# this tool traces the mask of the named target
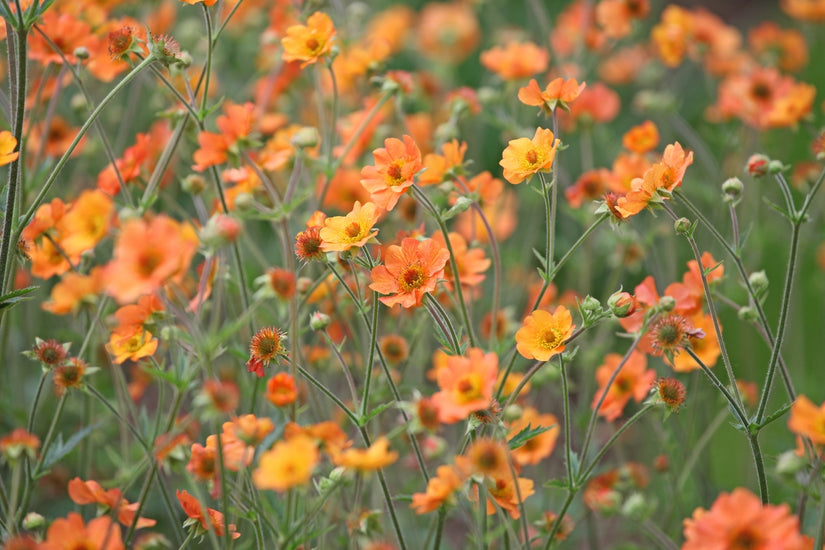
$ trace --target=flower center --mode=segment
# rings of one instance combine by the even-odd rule
[[[422,287],[426,281],[426,275],[422,266],[415,264],[414,265],[408,266],[401,274],[398,279],[398,286],[405,292],[410,292]]]
[[[350,239],[354,240],[361,235],[361,229],[360,224],[356,222],[352,222],[344,228],[344,234]]]
[[[138,264],[137,269],[140,275],[145,277],[149,277],[163,261],[163,256],[157,249],[149,249],[141,253],[138,258]]]
[[[310,38],[306,40],[305,44],[306,46],[311,52],[315,52],[318,48],[320,44],[316,38]]]
[[[760,546],[761,541],[759,535],[746,528],[738,533],[737,533],[730,546],[731,550],[747,550],[754,549]]]
[[[561,331],[556,328],[552,327],[544,330],[540,335],[538,340],[538,344],[541,349],[548,350],[552,350],[558,347],[562,344],[564,335]]]
[[[404,180],[402,170],[403,162],[397,161],[388,166],[386,173],[388,181],[388,185],[392,187],[401,184]]]
[[[480,388],[481,384],[479,379],[479,375],[475,373],[471,373],[459,380],[456,386],[458,393],[458,403],[465,404],[475,400],[480,397]]]
[[[525,159],[529,164],[534,165],[538,162],[538,154],[536,150],[532,149],[528,151],[527,151],[525,155]]]

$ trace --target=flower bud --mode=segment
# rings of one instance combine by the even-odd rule
[[[690,221],[686,218],[683,217],[678,219],[674,223],[674,228],[677,234],[685,236],[689,234],[692,225]]]
[[[634,297],[629,293],[625,291],[618,291],[611,295],[607,303],[612,314],[618,318],[623,318],[628,316],[635,312],[636,308],[636,302]]]
[[[296,281],[296,290],[300,295],[304,295],[312,286],[313,282],[311,278],[305,277],[299,277]]]
[[[44,527],[46,523],[45,518],[41,515],[35,512],[29,512],[23,520],[23,528],[29,531],[34,531],[40,529]]]
[[[323,330],[327,328],[331,322],[331,318],[327,315],[321,312],[317,311],[311,314],[309,323],[312,330],[319,331]]]
[[[771,174],[776,174],[782,172],[785,168],[784,164],[778,160],[771,160],[768,165],[768,172]]]
[[[754,154],[746,161],[746,172],[753,177],[760,177],[766,175],[768,172],[768,165],[770,161],[769,157],[762,154]]]
[[[235,197],[234,204],[237,210],[242,211],[247,211],[251,209],[255,203],[254,197],[250,193],[242,192]]]
[[[779,475],[786,476],[792,476],[794,475],[807,466],[807,461],[801,456],[797,455],[795,451],[790,450],[781,454],[777,460],[776,471]]]
[[[197,195],[204,191],[206,187],[206,183],[203,177],[198,174],[191,174],[181,181],[181,185],[183,190],[193,195]]]
[[[676,302],[675,298],[671,296],[666,295],[662,296],[659,302],[659,309],[664,312],[670,312],[675,308]]]
[[[597,314],[601,312],[602,308],[601,304],[598,299],[597,299],[589,295],[581,302],[581,308],[583,312],[593,314]]]
[[[769,283],[768,279],[764,271],[758,271],[751,274],[748,279],[750,284],[753,288],[756,293],[758,294],[768,288]]]
[[[90,55],[89,50],[85,46],[81,46],[74,49],[73,54],[78,60],[87,60]]]
[[[725,195],[732,198],[738,197],[741,193],[743,189],[743,184],[740,179],[736,177],[732,177],[723,182],[722,186],[722,190]]]
[[[292,145],[297,148],[312,148],[318,145],[320,139],[318,131],[315,127],[305,126],[296,131],[290,140]]]
[[[626,499],[621,509],[621,514],[636,521],[644,521],[651,511],[648,502],[642,494],[634,492]]]
[[[738,309],[738,316],[740,320],[748,322],[752,322],[757,321],[758,315],[755,309],[751,307],[746,306]]]

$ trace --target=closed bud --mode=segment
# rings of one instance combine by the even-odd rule
[[[318,145],[320,139],[318,131],[315,127],[305,126],[296,131],[290,140],[291,144],[297,148],[312,148]]]
[[[641,493],[632,493],[625,501],[621,509],[621,514],[636,521],[644,521],[651,511],[646,499]]]
[[[748,279],[750,284],[754,290],[757,294],[763,291],[768,287],[769,283],[768,279],[764,271],[758,271],[751,274]]]
[[[311,314],[309,323],[312,330],[319,331],[323,330],[327,328],[331,322],[331,318],[327,315],[321,312],[317,311]]]
[[[601,312],[602,308],[601,303],[595,298],[589,295],[581,302],[581,308],[585,313],[596,314]]]
[[[776,471],[779,475],[788,476],[793,476],[807,466],[807,461],[802,457],[796,454],[796,452],[791,450],[781,454],[777,460]]]
[[[636,308],[636,302],[634,297],[629,293],[625,291],[619,291],[611,295],[607,303],[612,314],[618,318],[623,318],[628,316],[635,312]]]
[[[692,223],[688,219],[683,217],[678,219],[674,223],[674,228],[677,234],[682,235],[689,235]]]
[[[743,189],[743,184],[740,179],[736,177],[732,177],[723,182],[722,186],[722,190],[725,195],[731,197],[738,197],[741,193]]]
[[[782,172],[785,168],[784,164],[780,161],[776,160],[771,160],[768,165],[768,172],[771,174],[776,174]]]
[[[751,307],[746,306],[738,309],[738,316],[740,320],[748,322],[752,322],[757,321],[758,315],[755,309]]]
[[[660,300],[658,305],[660,310],[664,312],[670,312],[675,308],[676,302],[675,298],[671,296],[665,295]]]
[[[234,203],[235,207],[240,211],[247,211],[251,209],[255,203],[254,197],[249,193],[242,192],[238,194],[235,198]]]
[[[760,154],[754,154],[746,161],[746,170],[748,174],[754,177],[760,177],[766,175],[768,172],[768,166],[771,160],[766,155]]]
[[[23,526],[25,530],[34,531],[40,529],[44,527],[46,523],[45,518],[41,515],[35,512],[31,512],[27,514],[23,520]]]
[[[73,53],[74,57],[80,60],[87,60],[90,56],[89,50],[84,46],[79,47],[75,48]]]
[[[312,279],[307,277],[299,277],[296,281],[296,290],[299,294],[303,295],[312,287],[313,283]]]
[[[182,180],[181,186],[184,191],[193,195],[197,195],[204,191],[206,187],[205,179],[201,175],[195,174],[191,174]]]

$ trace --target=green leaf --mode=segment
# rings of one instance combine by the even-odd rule
[[[28,295],[38,288],[37,286],[31,286],[25,288],[14,290],[0,297],[0,309],[4,309],[13,307],[22,301],[30,298]]]
[[[393,400],[392,402],[385,403],[375,408],[367,415],[359,419],[359,423],[362,427],[373,418],[377,416],[395,404]]]
[[[760,430],[769,424],[777,420],[783,416],[789,411],[793,404],[793,402],[789,402],[781,406],[778,410],[767,417],[758,425],[758,429]]]
[[[554,479],[544,482],[543,487],[550,488],[568,489],[568,484],[566,479]]]
[[[532,424],[528,423],[526,427],[521,430],[508,440],[508,445],[511,451],[520,447],[535,437],[543,433],[552,429],[558,425],[554,424],[549,426],[539,426],[533,429]]]
[[[62,440],[62,434],[59,434],[47,453],[44,459],[42,469],[45,471],[73,450],[85,437],[103,423],[98,422],[80,430],[72,435],[64,444]]]

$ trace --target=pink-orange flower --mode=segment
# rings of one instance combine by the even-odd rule
[[[371,196],[371,201],[384,210],[389,211],[395,207],[399,199],[414,182],[414,177],[423,167],[420,150],[411,136],[403,135],[403,142],[395,138],[387,138],[384,143],[385,147],[376,149],[373,153],[375,164],[366,166],[361,170],[361,183]]]
[[[379,299],[387,306],[398,304],[406,308],[419,306],[425,294],[433,292],[439,279],[444,276],[444,268],[449,258],[449,253],[442,245],[432,239],[419,240],[411,238],[403,238],[401,246],[390,245],[385,252],[384,264],[374,267],[371,272],[372,282],[370,288],[382,294],[390,294]]]
[[[332,19],[326,14],[322,12],[315,12],[308,19],[306,25],[297,24],[289,27],[286,32],[286,36],[281,41],[283,49],[283,60],[287,62],[292,61],[302,61],[301,68],[318,62],[321,58],[326,56],[330,53],[336,31]]]
[[[580,84],[574,79],[566,79],[559,77],[549,82],[543,91],[539,88],[538,82],[534,79],[531,79],[526,87],[519,88],[518,98],[524,105],[541,107],[544,112],[547,116],[551,116],[556,107],[559,106],[566,109],[568,104],[577,99],[586,86],[584,82]]]
[[[802,550],[811,548],[810,541],[800,534],[798,518],[792,514],[787,504],[777,505],[763,504],[759,498],[745,488],[736,488],[730,493],[722,493],[708,510],[697,508],[691,517],[684,521],[685,542],[681,550],[705,550],[709,549],[732,550],[747,548],[762,549]]]
[[[510,141],[502,154],[502,159],[499,163],[503,168],[503,177],[512,184],[520,183],[538,172],[550,171],[560,141],[554,138],[552,130],[538,127],[533,138],[520,138]]]
[[[466,418],[473,412],[487,408],[491,402],[498,370],[498,356],[494,353],[484,353],[480,348],[470,348],[464,356],[449,356],[445,367],[438,369],[436,375],[440,391],[433,395],[432,400],[438,409],[441,423],[454,423]]]
[[[443,465],[438,467],[436,475],[429,480],[425,493],[417,493],[413,494],[410,507],[415,509],[416,514],[425,514],[436,510],[449,499],[456,490],[462,485],[463,481],[457,468],[447,465]]]
[[[122,540],[122,534],[120,526],[116,524],[107,516],[96,518],[85,524],[80,514],[71,511],[66,518],[58,518],[50,526],[47,532],[45,541],[39,546],[40,550],[124,550],[125,546]]]
[[[205,531],[214,529],[215,533],[218,537],[224,536],[225,523],[224,520],[224,515],[220,512],[211,508],[206,508],[206,515],[204,515],[203,509],[198,499],[191,495],[185,490],[177,490],[176,495],[181,506],[188,517],[200,524],[201,528]],[[229,524],[228,528],[233,539],[238,539],[241,535],[236,530],[235,524]]]
[[[510,42],[503,47],[497,46],[481,53],[480,59],[483,66],[498,75],[504,80],[516,80],[544,72],[548,66],[550,55],[547,50],[531,42],[520,43],[516,42]]]
[[[796,434],[809,438],[812,442],[818,445],[825,444],[825,404],[818,407],[808,398],[801,394],[792,405],[788,422],[789,429]]]
[[[633,351],[608,388],[607,383],[621,362],[622,356],[613,352],[606,356],[603,364],[596,370],[596,380],[599,385],[592,403],[592,408],[596,407],[603,394],[604,398],[598,411],[599,416],[603,416],[610,422],[620,417],[626,404],[633,398],[637,403],[642,401],[648,394],[656,377],[655,371],[647,368],[646,356],[641,352]]]
[[[524,319],[522,326],[517,332],[515,337],[519,354],[528,359],[534,359],[540,361],[547,361],[553,356],[565,350],[565,341],[572,336],[575,326],[572,322],[572,316],[568,309],[563,306],[558,306],[552,314],[543,310],[537,310]]]
[[[553,452],[560,430],[560,424],[557,418],[551,414],[539,414],[537,410],[531,407],[526,407],[519,418],[510,423],[508,427],[508,440],[523,430],[529,427],[534,429],[541,427],[548,429],[526,441],[519,447],[512,450],[512,460],[519,465],[536,465]]]
[[[333,463],[337,466],[341,466],[350,469],[365,472],[377,470],[394,463],[398,458],[398,453],[394,451],[389,451],[389,441],[385,436],[381,436],[367,449],[363,450],[357,449],[349,449],[341,451],[333,450],[332,455]]]

